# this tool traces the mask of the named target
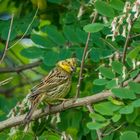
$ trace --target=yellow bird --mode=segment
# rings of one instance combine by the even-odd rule
[[[31,103],[31,107],[25,118],[25,123],[29,122],[30,119],[33,113],[40,103],[44,101],[48,103],[49,104],[56,102],[60,99],[64,98],[68,93],[70,89],[71,85],[72,74],[74,70],[75,72],[76,66],[76,58],[71,58],[64,60],[60,61],[57,63],[55,68],[49,72],[49,74],[37,85],[31,89],[31,93],[28,97]]]

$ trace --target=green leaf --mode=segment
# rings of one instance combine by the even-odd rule
[[[76,34],[78,38],[81,43],[85,44],[87,39],[87,33],[84,31],[78,28],[76,30]]]
[[[136,97],[136,96],[133,91],[127,88],[114,88],[113,87],[112,92],[115,96],[120,98],[123,99],[135,99]]]
[[[58,30],[53,26],[47,26],[46,29],[48,36],[52,41],[59,45],[64,45],[66,41],[63,35],[61,34],[63,33],[58,32]]]
[[[96,79],[96,81],[95,79],[93,83],[96,85],[107,85],[105,84],[109,81],[105,79]]]
[[[111,79],[115,78],[115,74],[112,72],[111,68],[101,67],[100,70],[101,74],[105,77]]]
[[[78,130],[79,130],[81,125],[82,119],[82,115],[83,115],[81,111],[79,110],[71,109],[66,111],[60,114],[62,115],[60,116],[62,121],[59,123],[58,124],[58,128],[62,131],[66,131],[67,128],[72,128],[73,129],[74,128]]]
[[[80,60],[82,60],[82,59],[84,48],[75,48],[76,57]]]
[[[130,89],[134,91],[135,93],[140,94],[140,84],[138,83],[133,82],[129,82],[129,85]]]
[[[66,133],[71,135],[73,139],[75,137],[76,138],[78,131],[78,129],[70,127],[68,127],[66,131]]]
[[[61,139],[59,135],[56,133],[55,133],[44,131],[44,132],[39,138],[39,140],[47,140],[45,139],[50,140],[60,140]]]
[[[120,120],[121,116],[121,114],[116,114],[111,118],[113,122],[118,122]]]
[[[6,115],[4,111],[2,110],[0,110],[0,116],[5,115]]]
[[[92,48],[92,50],[90,52],[91,59],[95,62],[98,62],[100,59],[100,52],[96,49],[98,48]]]
[[[135,59],[139,58],[140,50],[140,46],[139,46],[137,47],[136,47],[129,52],[127,56],[127,58]]]
[[[47,37],[46,38],[39,35],[33,34],[31,37],[32,41],[36,44],[40,45],[44,47],[50,47],[48,48],[53,47],[57,45],[53,42]]]
[[[106,120],[102,115],[95,113],[91,113],[88,115],[96,121],[101,122],[107,121]]]
[[[4,28],[2,31],[1,38],[5,40],[7,40],[9,29],[10,28]],[[13,30],[12,28],[12,31],[10,35],[10,41],[11,41],[16,38],[17,34],[17,33],[14,28],[14,30]]]
[[[48,0],[48,2],[58,4],[60,4],[64,1],[62,0]]]
[[[136,126],[140,127],[140,121],[139,116],[138,116],[135,121],[136,122],[134,122]]]
[[[138,99],[134,101],[133,100],[132,105],[135,107],[140,107],[140,99]]]
[[[104,16],[110,17],[114,17],[114,11],[112,7],[108,4],[105,2],[99,0],[95,2],[95,7],[98,12],[99,13]]]
[[[32,134],[28,132],[26,132],[26,133],[21,131],[17,131],[17,132],[8,138],[7,140],[20,140],[22,137],[22,140],[33,140],[34,137],[33,134]]]
[[[94,122],[89,122],[88,124],[87,122],[87,127],[91,130],[98,130],[102,128],[103,128],[109,124],[109,122],[102,123]]]
[[[22,49],[20,53],[21,55],[30,59],[38,58],[42,56],[43,54],[43,50],[41,48],[33,47],[28,47],[30,48],[26,48]]]
[[[139,140],[137,133],[134,131],[127,131],[123,132],[121,136],[120,135],[120,140]]]
[[[119,74],[122,74],[123,68],[123,64],[121,62],[117,61],[113,61],[112,63],[112,67],[115,72]]]
[[[104,85],[100,86],[102,85],[98,86],[100,85],[94,85],[92,92],[94,93],[98,93],[103,91],[104,89],[105,91],[105,86]]]
[[[106,88],[111,89],[116,87],[117,85],[117,81],[116,80],[112,80],[108,82],[106,86]]]
[[[121,108],[119,112],[122,114],[131,114],[133,111],[134,110],[133,105],[128,105],[126,106],[122,108]]]
[[[138,111],[136,109],[130,114],[126,115],[126,118],[127,122],[132,123],[134,122],[138,115]]]
[[[50,66],[54,66],[57,62],[59,58],[59,54],[53,51],[50,51],[46,52],[43,56],[43,61],[45,65]]]
[[[8,136],[7,132],[3,131],[0,133],[0,140],[8,140]]]
[[[68,41],[69,40],[70,42],[79,43],[80,43],[80,41],[77,35],[75,30],[73,29],[75,29],[74,26],[70,26],[66,25],[68,26],[64,26],[63,30],[64,34]]]
[[[124,102],[122,100],[118,100],[118,98],[115,98],[111,96],[107,98],[109,99],[108,100],[112,103],[119,106],[124,105]]]
[[[139,29],[140,31],[140,25],[139,27],[140,23],[140,20],[136,20],[138,21],[135,21],[133,26],[132,31],[138,34],[140,33]]]
[[[115,9],[121,11],[123,10],[124,6],[124,2],[120,0],[113,0],[110,2],[110,6]]]
[[[99,50],[101,54],[100,53],[100,58],[103,59],[110,57],[111,54],[112,56],[112,50],[105,49],[101,49],[101,47]],[[102,40],[98,41],[101,42],[101,41]]]
[[[116,105],[115,105],[110,102],[104,102],[100,103],[94,105],[94,110],[99,113],[103,115],[112,116],[114,112],[115,111],[119,109],[121,107]]]
[[[85,25],[83,29],[86,31],[84,32],[88,32],[93,33],[101,31],[104,27],[104,24],[98,23],[93,23],[91,24]]]
[[[138,75],[140,70],[138,69],[136,70],[135,70],[130,73],[130,77],[133,78],[134,78]]]
[[[133,67],[133,59],[132,59],[128,57],[126,60],[127,63],[129,67]]]
[[[73,55],[72,54],[71,50],[66,48],[67,49],[60,49],[59,57],[60,59],[61,60],[69,58]]]

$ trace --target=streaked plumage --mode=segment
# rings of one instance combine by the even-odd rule
[[[25,119],[26,122],[29,121],[32,114],[39,104],[43,101],[47,102],[49,104],[56,102],[61,98],[63,98],[67,95],[69,91],[71,86],[71,82],[72,72],[75,70],[76,66],[76,60],[75,58],[72,58],[64,60],[58,62],[55,68],[52,70],[50,72],[40,83],[31,89],[31,93],[28,98],[29,98],[30,102],[31,102],[31,106],[30,110],[26,116]]]

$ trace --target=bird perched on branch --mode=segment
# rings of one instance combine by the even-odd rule
[[[46,102],[49,104],[54,103],[65,97],[68,93],[70,89],[71,85],[71,80],[73,71],[75,71],[76,67],[76,58],[71,58],[64,60],[60,61],[57,63],[55,68],[49,72],[49,74],[37,85],[31,89],[31,94],[29,94],[28,99],[30,100],[31,104],[31,105],[30,109],[25,118],[25,123],[29,122],[32,115],[35,110],[42,101]]]

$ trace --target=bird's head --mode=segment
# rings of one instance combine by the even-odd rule
[[[69,73],[71,73],[76,70],[76,62],[77,64],[76,58],[68,58],[70,59],[63,60],[58,62],[57,65],[57,66],[61,67],[61,68]]]

